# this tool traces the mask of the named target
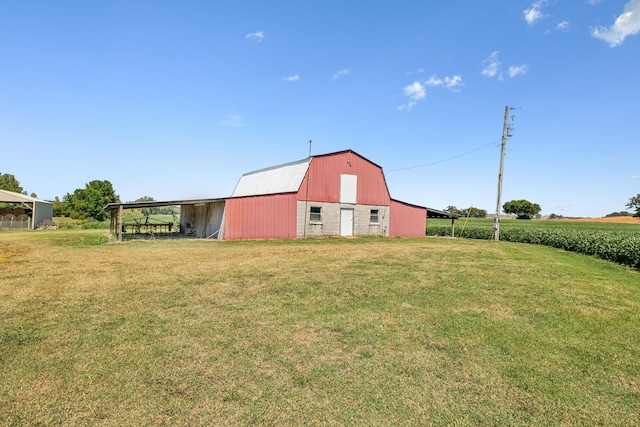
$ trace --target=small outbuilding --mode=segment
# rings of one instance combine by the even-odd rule
[[[34,229],[52,223],[53,213],[53,203],[18,193],[4,190],[0,190],[0,228],[19,228]]]

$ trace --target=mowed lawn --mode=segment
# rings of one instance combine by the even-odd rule
[[[401,239],[373,238],[232,242],[193,240],[165,240],[106,243],[102,231],[0,232],[0,425],[187,425],[369,425],[637,425],[640,412],[640,273],[615,264],[543,246],[445,238]]]

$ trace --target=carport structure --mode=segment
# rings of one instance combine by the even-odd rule
[[[52,222],[53,214],[53,203],[18,193],[4,190],[0,190],[0,204],[8,204],[8,207],[0,207],[0,227],[13,228],[26,228],[33,229]],[[19,227],[15,227],[19,222]]]
[[[446,219],[451,219],[451,237],[455,237],[455,220],[460,218],[460,215],[449,212],[437,210],[431,208],[427,208],[427,223],[429,218]]]
[[[189,236],[200,238],[222,238],[223,232],[225,199],[217,199],[203,199],[187,200],[110,203],[104,209],[110,212],[111,221],[110,228],[112,234],[117,235],[118,241],[122,241],[128,226],[132,227],[127,231],[135,231],[137,227],[145,227],[151,230],[164,227],[171,232],[170,225],[160,223],[142,224],[144,223],[130,225],[123,221],[124,209],[137,209],[159,207],[180,206],[180,228],[179,233]]]

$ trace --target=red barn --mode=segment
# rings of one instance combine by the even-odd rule
[[[377,235],[382,236],[425,236],[427,208],[391,199],[381,167],[351,150],[313,156],[297,162],[289,163],[244,174],[239,181],[232,196],[225,200],[223,225],[220,234],[224,240],[266,238],[289,238],[319,236]]]
[[[421,237],[425,236],[427,217],[444,217],[453,219],[457,216],[391,199],[381,167],[351,150],[313,156],[302,160],[244,174],[240,179],[231,197],[213,199],[111,203],[105,207],[111,214],[111,230],[121,240],[125,232],[139,233],[143,230],[154,230],[169,224],[126,223],[123,218],[123,209],[137,209],[155,206],[180,206],[180,233],[199,238],[233,239],[293,238],[319,236],[338,236],[367,235]]]

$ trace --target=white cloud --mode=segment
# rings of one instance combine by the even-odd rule
[[[461,85],[462,85],[462,78],[460,75],[456,75],[452,77],[445,76],[444,83],[445,87],[452,89],[456,88]]]
[[[496,77],[498,80],[503,81],[504,77],[503,73],[500,68],[501,63],[498,59],[498,51],[493,51],[488,57],[483,60],[484,67],[481,71],[481,74],[487,77],[491,78]],[[513,66],[509,66],[507,70],[507,76],[511,78],[518,76],[518,75],[525,74],[527,70],[527,65],[523,64],[524,65]]]
[[[424,87],[420,82],[417,81],[407,86],[403,90],[405,95],[410,99],[414,101],[421,100],[426,98],[426,91]]]
[[[520,65],[518,66],[510,66],[508,69],[508,76],[512,78],[522,74],[525,74],[527,70],[527,65]]]
[[[545,4],[547,0],[540,0],[535,2],[534,2],[530,8],[523,11],[524,18],[529,26],[533,26],[536,22],[543,18],[544,16],[541,10]]]
[[[345,76],[349,74],[349,70],[347,69],[342,69],[333,74],[333,78],[334,80]]]
[[[251,40],[255,42],[261,42],[264,38],[265,36],[263,31],[260,31],[256,32],[250,33],[245,36],[245,38]]]
[[[500,64],[500,61],[497,59],[498,55],[498,51],[493,51],[482,63],[487,65],[482,69],[481,74],[489,77],[493,77],[497,75]]]
[[[456,90],[457,87],[462,85],[462,77],[459,75],[454,75],[453,77],[445,76],[443,80],[433,75],[427,80],[423,83],[427,86],[435,87],[440,86],[454,90]]]
[[[459,74],[452,77],[446,76],[442,80],[433,74],[431,77],[423,82],[416,81],[402,89],[404,94],[409,98],[409,102],[396,108],[399,110],[405,110],[409,111],[416,105],[417,101],[425,99],[427,94],[425,88],[426,86],[433,87],[441,86],[442,87],[448,88],[456,92],[458,91],[457,87],[462,85],[462,78]]]
[[[636,180],[640,180],[640,175],[635,175],[631,176],[631,179]]]
[[[224,120],[222,121],[222,125],[227,126],[233,127],[237,127],[244,126],[244,124],[240,116],[238,115],[233,115],[231,114],[226,116]]]
[[[415,107],[416,102],[409,102],[409,103],[401,105],[397,107],[397,110],[401,111],[404,110],[411,111],[414,105]]]
[[[409,85],[404,88],[403,91],[404,95],[408,97],[410,101],[406,104],[400,105],[396,110],[405,110],[410,111],[416,105],[417,101],[422,100],[426,98],[426,91],[423,85],[418,80]]]
[[[294,82],[300,80],[300,76],[296,74],[291,76],[285,77],[283,77],[282,80],[290,82]]]
[[[557,30],[565,30],[569,28],[570,24],[570,22],[568,21],[561,21],[556,27]]]
[[[592,30],[592,35],[597,38],[601,39],[608,43],[610,47],[614,47],[620,45],[627,36],[634,35],[640,32],[640,0],[629,0],[624,7],[624,12],[616,18],[613,25],[609,27],[598,27]]]
[[[425,85],[433,87],[441,85],[444,83],[443,80],[442,80],[438,78],[434,75],[424,82],[426,84]]]

